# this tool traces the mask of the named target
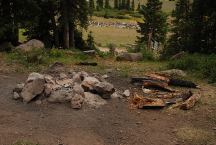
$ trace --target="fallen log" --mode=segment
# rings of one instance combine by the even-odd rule
[[[157,74],[153,74],[155,73],[151,74],[147,74],[146,76],[150,78],[149,79],[154,80],[163,81],[161,82],[169,83],[170,79],[167,77]]]
[[[170,92],[175,92],[170,88],[168,87],[168,83],[163,82],[154,80],[144,80],[143,82],[143,86],[146,88],[152,88],[159,89]]]
[[[191,81],[189,81],[178,79],[171,78],[169,82],[169,85],[183,87],[193,88],[197,88],[197,85]]]
[[[188,110],[194,107],[196,103],[197,102],[198,102],[201,97],[200,94],[195,94],[193,95],[183,103],[180,107],[180,109],[184,110]]]
[[[177,103],[185,101],[190,98],[193,94],[191,91],[186,91],[186,92],[175,94],[174,94],[172,99],[168,99],[170,100],[166,101],[166,104],[170,105],[177,104]]]
[[[78,65],[91,66],[95,66],[99,65],[95,62],[81,62],[76,65]]]
[[[86,50],[88,51],[83,51],[83,53],[87,55],[94,56],[96,55],[96,51],[94,50]]]

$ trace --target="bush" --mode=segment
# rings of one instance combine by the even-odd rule
[[[201,74],[202,77],[206,78],[211,82],[216,82],[216,55],[212,55],[208,56],[199,54],[195,54],[189,55],[189,54],[180,59],[172,61],[169,62],[168,67],[171,68],[175,68],[185,70],[196,73]]]
[[[51,49],[49,52],[49,56],[55,58],[59,58],[64,56],[64,54],[62,50],[56,49]]]

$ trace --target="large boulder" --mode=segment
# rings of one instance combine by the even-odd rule
[[[29,41],[16,47],[16,49],[24,52],[30,52],[34,49],[38,49],[36,50],[43,49],[45,47],[44,43],[38,40],[34,39],[33,39]]]
[[[29,102],[37,96],[43,93],[45,86],[45,81],[44,76],[37,73],[34,73],[30,74],[25,85],[23,89],[22,88],[21,97],[22,97],[24,102],[28,103]]]
[[[131,53],[126,52],[119,54],[116,59],[118,61],[132,61],[134,62],[138,61],[142,61],[143,60],[143,56],[142,53]]]
[[[112,94],[115,92],[114,86],[111,84],[107,82],[99,82],[101,83],[97,83],[94,89],[103,99],[110,99]]]

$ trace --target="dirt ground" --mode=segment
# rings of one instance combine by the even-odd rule
[[[129,109],[127,100],[111,99],[108,104],[96,110],[87,108],[87,107],[80,110],[71,110],[70,105],[60,104],[46,104],[38,105],[34,103],[24,104],[19,101],[15,101],[11,99],[12,91],[16,84],[24,81],[27,75],[16,73],[0,74],[0,145],[10,145],[17,141],[23,140],[42,145],[200,145],[216,145],[216,131],[214,130],[216,126],[216,89],[210,85],[202,84],[202,98],[195,108],[189,111],[181,111],[177,109],[173,110],[133,110]],[[110,78],[110,81],[118,88],[124,89],[130,87],[128,79],[122,78],[116,78],[115,76]]]

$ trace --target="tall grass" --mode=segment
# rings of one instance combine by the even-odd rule
[[[171,68],[176,68],[180,69],[185,70],[199,74],[202,77],[208,79],[210,83],[216,82],[216,55],[209,55],[193,54],[191,55],[189,54],[180,59],[172,61],[169,62],[168,67]]]

